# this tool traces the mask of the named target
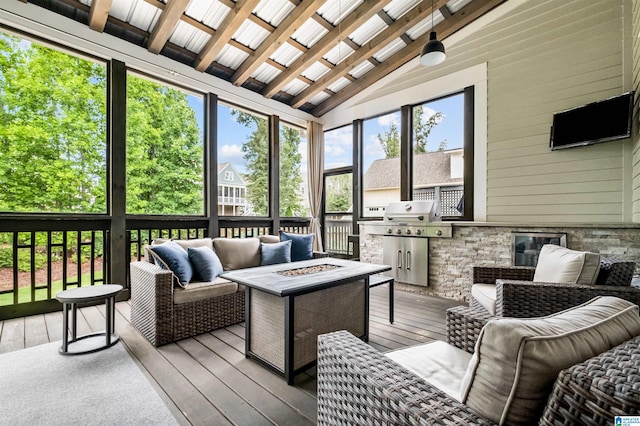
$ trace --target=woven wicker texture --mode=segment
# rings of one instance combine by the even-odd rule
[[[256,290],[251,290],[250,307],[250,345],[251,351],[269,363],[283,371],[285,370],[285,298]]]
[[[600,264],[600,271],[596,281],[596,285],[615,285],[619,286],[626,285],[630,285],[636,266],[635,262],[623,262],[615,259],[602,257]]]
[[[470,353],[474,352],[475,345],[481,330],[489,319],[493,318],[489,312],[483,307],[469,307],[459,306],[448,309],[446,313],[446,319],[447,337],[448,343],[465,351]]]
[[[319,336],[318,341],[317,393],[318,413],[318,425],[490,425],[494,423],[479,416],[470,409],[403,368],[365,343],[346,332],[341,331]]]
[[[173,292],[172,273],[162,269],[158,266],[148,262],[132,262],[130,266],[131,274],[131,322],[154,346],[158,346],[244,321],[244,290],[231,294],[178,305],[173,303]]]
[[[614,416],[623,415],[640,415],[640,335],[606,352],[561,372],[557,380],[541,421],[540,425],[614,425]]]

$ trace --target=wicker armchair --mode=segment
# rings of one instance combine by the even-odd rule
[[[473,266],[473,283],[496,284],[496,317],[538,317],[552,314],[586,302],[594,297],[604,295],[618,297],[640,305],[640,288],[628,286],[636,266],[634,262],[622,262],[602,257],[600,272],[597,279],[597,285],[584,285],[564,283],[545,283],[532,281],[535,271],[535,267],[501,266]],[[472,297],[468,307],[461,306],[448,309],[446,315],[448,343],[472,353],[479,333],[489,319],[494,317]]]
[[[353,424],[439,425],[445,424],[489,425],[494,423],[478,415],[468,407],[437,389],[418,376],[408,371],[368,345],[344,331],[318,336],[317,392],[318,425]],[[593,358],[562,371],[555,383],[553,391],[539,423],[545,425],[607,425],[612,423],[614,415],[639,415],[640,409],[640,335]]]

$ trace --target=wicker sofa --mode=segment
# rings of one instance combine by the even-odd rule
[[[610,258],[601,257],[599,270],[595,285],[587,284],[533,282],[535,268],[522,266],[501,266],[493,265],[472,267],[472,279],[474,284],[482,284],[495,285],[495,313],[491,313],[477,300],[472,296],[468,307],[460,306],[448,309],[446,316],[448,343],[472,353],[479,333],[488,320],[494,317],[513,317],[520,318],[545,316],[583,303],[599,295],[615,296],[640,305],[640,288],[629,286],[636,267],[635,262],[621,261]]]
[[[175,285],[173,272],[156,265],[152,256],[146,255],[144,261],[130,263],[131,291],[131,322],[155,347],[245,321],[245,291],[242,285],[217,277],[214,281],[205,283],[193,282],[184,288]],[[214,249],[220,260],[224,270],[228,270],[259,266],[261,258],[260,253],[261,243],[274,243],[280,241],[277,236],[265,235],[256,238],[230,239],[225,238],[182,240],[174,240],[184,248],[208,246]],[[326,253],[314,253],[314,257],[326,256]]]
[[[487,407],[503,396],[500,389],[505,389],[504,383],[492,386],[491,381],[504,382],[504,376],[511,377],[506,369],[496,366],[495,362],[515,356],[519,362],[540,348],[513,349],[531,343],[544,346],[539,357],[546,360],[544,344],[558,344],[552,332],[542,344],[538,336],[516,339],[495,337],[509,332],[513,324],[537,322],[538,326],[551,318],[531,319],[496,318],[491,324],[504,323],[501,327],[483,333],[485,341],[477,346],[479,354],[473,355],[462,383],[472,383],[465,397],[457,398],[437,384],[446,381],[446,375],[450,374],[453,380],[456,362],[449,357],[441,361],[440,378],[417,373],[415,367],[422,368],[419,363],[409,364],[398,362],[403,357],[391,356],[396,352],[423,350],[422,366],[434,360],[428,356],[429,344],[384,354],[344,331],[321,335],[318,344],[318,425],[349,424],[383,424],[406,425],[462,424],[469,425],[507,424],[580,425],[611,425],[615,415],[640,415],[640,333],[637,307],[627,308],[627,317],[618,319],[618,326],[626,329],[610,346],[583,361],[568,364],[549,376],[553,387],[545,385],[541,389],[549,389],[542,396],[532,418],[518,420],[504,413],[502,418],[486,415]],[[524,385],[531,383],[532,372],[551,370],[566,361],[551,361],[552,367],[537,359],[526,368],[524,362],[510,372],[522,370],[511,382],[507,381],[506,390],[513,382],[513,392],[506,400],[509,405],[522,396],[526,405],[531,394],[540,396],[540,389]],[[560,342],[561,347],[565,344],[571,351],[545,349],[562,356],[575,352],[575,342]],[[473,398],[473,387],[480,374],[484,375],[484,386],[477,387]],[[593,337],[584,335],[581,346],[590,346]],[[610,306],[611,298],[600,298],[604,307]],[[587,329],[581,325],[570,336]],[[502,353],[487,360],[487,353]],[[492,338],[501,345],[496,346],[488,343]],[[469,370],[476,377],[468,380]],[[593,325],[601,321],[593,319]]]

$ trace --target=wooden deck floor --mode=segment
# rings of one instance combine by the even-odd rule
[[[316,392],[315,369],[311,369],[297,377],[295,386],[288,386],[283,378],[262,367],[244,356],[244,324],[235,325],[157,348],[149,344],[129,322],[130,306],[127,301],[116,304],[116,330],[127,348],[149,379],[179,422],[186,425],[260,425],[264,424],[289,425],[316,424]],[[388,290],[386,285],[371,289],[370,344],[379,350],[385,351],[419,343],[445,339],[445,310],[459,302],[396,291],[395,324],[388,323]],[[18,350],[32,346],[61,340],[62,314],[58,312],[9,320],[0,322],[0,353]],[[82,308],[78,317],[78,335],[104,329],[104,306]]]

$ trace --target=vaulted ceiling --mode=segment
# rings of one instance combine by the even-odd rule
[[[445,39],[506,0],[432,0],[426,0],[236,0],[67,0],[28,0],[32,3],[90,26],[93,30],[107,33],[225,80],[314,115],[321,116],[417,56],[428,40],[433,21],[439,40]]]

